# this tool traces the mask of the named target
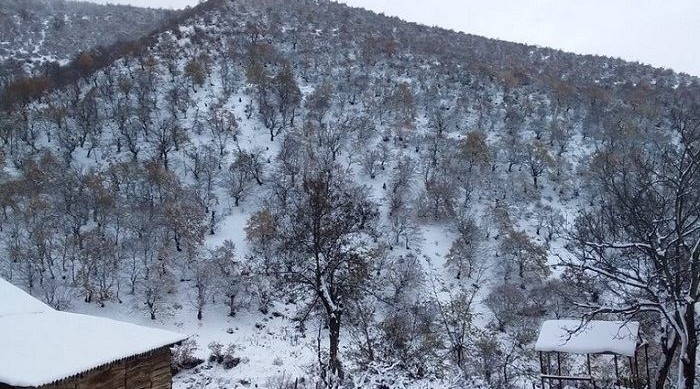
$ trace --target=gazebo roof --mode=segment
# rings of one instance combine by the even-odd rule
[[[36,387],[59,381],[96,368],[171,345],[183,340],[184,336],[176,333],[103,318],[57,311],[0,278],[0,382],[11,386]]]
[[[579,320],[548,320],[543,323],[535,347],[535,351],[552,352],[558,352],[574,354],[614,354],[633,357],[637,348],[639,326],[639,322],[603,321],[593,321],[583,322]]]

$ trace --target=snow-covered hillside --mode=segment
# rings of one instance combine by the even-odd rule
[[[684,144],[679,120],[692,114],[700,96],[697,79],[608,58],[581,56],[476,37],[415,25],[327,1],[283,0],[209,1],[183,14],[172,26],[113,62],[99,67],[84,56],[72,65],[82,75],[32,99],[34,83],[10,85],[19,97],[7,100],[0,122],[4,163],[0,193],[2,208],[0,274],[56,308],[160,327],[191,335],[192,341],[177,349],[175,388],[313,387],[317,384],[398,388],[530,387],[540,368],[533,347],[541,322],[553,318],[579,318],[596,307],[619,304],[630,297],[579,265],[593,257],[585,245],[618,230],[602,223],[615,209],[604,194],[616,173],[605,170],[675,153],[655,146]],[[670,327],[642,311],[636,313],[655,355],[663,354],[658,329]],[[604,311],[606,318],[622,318],[630,312]],[[615,257],[614,265],[627,266],[632,256]],[[659,357],[651,369],[664,371]],[[194,368],[191,356],[206,360]],[[631,167],[633,177],[647,177]]]
[[[171,11],[112,5],[98,5],[84,2],[40,0],[1,0],[0,5],[0,86],[4,87],[10,80],[19,76],[31,75],[51,72],[51,67],[66,64],[80,53],[101,46],[107,46],[120,42],[133,41],[157,29],[169,18],[176,15]]]

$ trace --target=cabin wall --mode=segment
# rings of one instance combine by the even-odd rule
[[[142,356],[109,365],[54,384],[42,386],[38,389],[171,389],[172,385],[171,366],[171,355],[168,346]],[[25,388],[11,387],[6,388],[19,389]],[[4,386],[0,384],[0,389]]]

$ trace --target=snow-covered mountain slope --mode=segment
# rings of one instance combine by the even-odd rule
[[[343,384],[358,387],[509,387],[534,383],[538,364],[532,349],[540,323],[549,318],[582,315],[574,302],[596,303],[616,296],[604,292],[600,281],[559,265],[578,256],[573,236],[578,215],[601,202],[596,179],[602,156],[629,150],[652,150],[660,139],[671,145],[678,111],[698,102],[697,79],[609,58],[576,55],[481,38],[408,23],[326,1],[286,0],[211,0],[187,12],[165,29],[111,62],[98,65],[88,57],[71,64],[77,75],[52,88],[42,80],[13,84],[1,121],[4,164],[0,201],[3,207],[0,273],[57,308],[153,324],[192,335],[199,347],[193,354],[208,361],[192,370],[187,348],[178,350],[177,388],[266,387],[302,387],[344,376]],[[642,321],[642,333],[655,324]]]
[[[85,2],[42,0],[1,0],[0,5],[0,76],[3,80],[2,85],[8,80],[22,74],[34,74],[41,70],[41,66],[50,63],[65,64],[81,52],[101,46],[108,46],[120,41],[133,41],[155,30],[166,20],[175,14],[171,11],[112,5],[99,5]]]

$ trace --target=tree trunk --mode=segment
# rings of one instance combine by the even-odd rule
[[[339,345],[341,321],[341,312],[336,310],[330,313],[329,320],[329,361],[328,365],[331,373],[341,379],[343,378],[343,373],[340,361],[338,356],[339,350]]]
[[[684,350],[681,350],[681,354],[682,370],[685,389],[693,389],[695,381],[696,373],[697,341],[697,335],[695,323],[695,311],[694,304],[688,304],[685,313],[685,324],[687,329],[688,339]]]
[[[664,389],[672,364],[674,356],[679,344],[679,338],[674,334],[669,334],[674,337],[669,347],[664,346],[662,351],[665,358],[659,367],[656,379],[656,383],[655,385],[656,389]]]
[[[235,295],[230,295],[229,298],[229,314],[227,314],[231,317],[233,317],[236,315],[235,306]]]
[[[375,361],[374,349],[373,348],[371,337],[369,333],[368,327],[367,323],[363,323],[363,331],[364,333],[367,350],[367,355],[368,359],[371,363]]]

